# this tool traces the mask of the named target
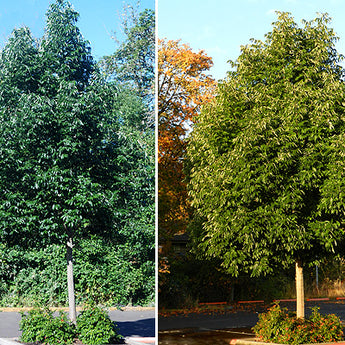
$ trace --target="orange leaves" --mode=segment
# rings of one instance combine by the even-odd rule
[[[206,97],[213,93],[214,81],[210,76],[204,73],[212,67],[212,59],[205,54],[202,50],[196,53],[186,44],[182,44],[178,41],[165,41],[160,39],[158,42],[158,93],[159,115],[164,114],[169,113],[172,123],[179,124],[187,120],[192,120],[193,116],[200,110],[200,106]],[[159,125],[161,122],[159,117]]]
[[[184,181],[183,164],[186,146],[185,138],[190,130],[195,117],[200,111],[202,104],[210,99],[214,93],[215,81],[206,73],[213,64],[211,58],[206,55],[204,51],[195,52],[186,44],[182,44],[178,41],[167,41],[160,39],[158,43],[158,123],[159,127],[158,148],[159,180],[159,223],[160,235],[175,233],[185,229],[188,218],[188,210],[186,186]]]

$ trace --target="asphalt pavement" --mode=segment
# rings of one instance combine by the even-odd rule
[[[258,314],[253,312],[238,311],[238,312],[222,314],[215,313],[211,315],[205,314],[191,314],[187,316],[182,315],[178,315],[173,317],[159,317],[158,322],[158,327],[159,331],[183,329],[198,329],[202,330],[206,329],[213,330],[229,328],[235,328],[252,327],[257,323],[258,319]]]
[[[269,305],[258,303],[245,306],[237,305],[220,307],[215,309],[198,310],[198,312],[184,311],[165,311],[159,315],[158,324],[158,345],[207,345],[211,344],[218,345],[222,344],[255,345],[251,339],[254,337],[253,333],[251,329],[257,322],[260,313],[266,312]],[[305,304],[306,317],[310,315],[314,306],[319,307],[320,314],[336,314],[345,325],[345,305],[344,301],[336,301],[307,301]],[[288,308],[288,310],[295,311],[296,306],[296,302],[280,302],[280,306]],[[345,345],[345,343],[340,344]]]
[[[257,323],[259,314],[267,309],[267,306],[259,305],[255,308],[251,307],[251,310],[233,310],[223,313],[196,313],[167,316],[169,317],[159,316],[158,321],[158,330],[161,331],[190,329],[209,330],[216,330],[230,328],[251,328]],[[322,314],[335,314],[345,323],[345,301],[307,301],[305,304],[306,317],[311,314],[311,308],[316,306],[320,308],[319,312]],[[280,307],[286,307],[290,310],[294,311],[296,307],[296,302],[281,302]]]

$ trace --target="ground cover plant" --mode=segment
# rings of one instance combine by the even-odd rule
[[[78,315],[76,325],[68,321],[66,313],[60,311],[58,316],[54,317],[53,312],[46,308],[36,308],[31,310],[26,314],[21,312],[22,318],[20,325],[22,332],[20,340],[27,343],[32,342],[37,342],[47,344],[71,344],[78,339],[85,344],[91,345],[106,344],[117,341],[121,339],[121,335],[118,334],[117,326],[110,319],[106,311],[94,305],[89,305],[84,308],[82,313]]]
[[[317,307],[313,308],[311,316],[305,319],[296,318],[295,313],[289,313],[286,308],[281,308],[279,304],[275,304],[265,313],[259,315],[259,321],[253,329],[257,337],[261,340],[267,342],[296,345],[297,344],[332,342],[343,340],[343,333],[342,326],[339,318],[335,314],[325,315],[321,315],[318,311]]]

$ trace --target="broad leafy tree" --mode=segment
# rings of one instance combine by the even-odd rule
[[[120,138],[126,142],[126,157],[132,157],[125,160],[122,164],[128,164],[129,173],[121,175],[126,188],[117,188],[125,192],[120,196],[123,203],[122,207],[118,207],[116,213],[119,237],[117,239],[131,262],[135,265],[142,265],[143,269],[151,272],[152,278],[154,273],[154,175],[154,85],[155,47],[155,15],[153,10],[147,9],[141,12],[138,11],[138,6],[126,5],[122,15],[122,27],[125,38],[112,55],[106,56],[101,59],[99,65],[116,97],[113,107],[114,117],[121,123],[120,130]]]
[[[153,155],[153,143],[146,133],[139,134],[138,130],[134,131],[129,125],[135,118],[135,111],[145,107],[140,97],[122,92],[121,97],[117,89],[105,82],[98,72],[93,61],[88,43],[83,38],[76,25],[78,16],[69,3],[63,0],[56,0],[47,11],[47,24],[44,36],[40,42],[33,39],[28,28],[15,29],[1,53],[0,66],[0,131],[1,135],[0,162],[1,189],[0,206],[0,237],[8,246],[19,245],[25,248],[37,248],[56,243],[66,243],[70,313],[71,320],[75,321],[75,312],[72,247],[81,239],[97,236],[126,247],[131,246],[126,256],[140,265],[152,259],[153,247]],[[146,251],[140,250],[140,243],[145,246]]]
[[[338,252],[340,241],[344,238],[345,188],[344,175],[345,129],[344,116],[345,96],[343,68],[338,65],[342,58],[335,49],[336,35],[328,26],[330,20],[327,15],[322,15],[311,21],[303,21],[303,26],[299,28],[289,13],[278,13],[278,19],[273,25],[272,31],[266,34],[264,42],[256,40],[241,48],[241,53],[225,80],[219,83],[216,99],[203,110],[194,129],[189,149],[189,156],[192,164],[190,190],[191,201],[203,226],[194,229],[194,236],[199,248],[206,256],[220,259],[224,268],[235,276],[245,271],[255,276],[269,273],[283,266],[296,265],[297,302],[297,317],[304,317],[302,268],[328,253]]]
[[[122,15],[122,27],[125,38],[119,45],[113,54],[102,58],[99,63],[100,69],[106,78],[108,87],[112,89],[116,97],[113,107],[113,117],[121,124],[119,130],[121,140],[125,141],[126,150],[124,154],[126,160],[122,163],[127,165],[130,172],[121,174],[121,184],[126,186],[117,189],[125,191],[121,196],[122,206],[117,208],[118,240],[125,254],[134,265],[143,267],[143,270],[150,271],[152,279],[154,275],[154,182],[155,178],[154,161],[154,78],[155,56],[155,15],[153,10],[149,9],[139,12],[139,1],[136,6],[125,5]]]

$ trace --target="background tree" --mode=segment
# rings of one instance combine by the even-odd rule
[[[109,79],[120,84],[132,85],[137,93],[144,101],[147,106],[146,124],[150,124],[151,129],[154,125],[154,87],[155,45],[155,16],[153,10],[147,9],[138,13],[139,1],[136,8],[130,5],[125,5],[122,24],[123,32],[126,38],[112,55],[103,57],[100,62],[102,68]]]
[[[159,206],[159,236],[163,238],[185,230],[188,219],[187,192],[184,179],[183,164],[185,153],[187,135],[190,130],[190,126],[199,112],[203,102],[207,102],[212,96],[214,81],[206,72],[212,67],[212,59],[206,55],[204,51],[194,52],[189,46],[178,41],[167,41],[159,39],[158,44],[158,123],[159,128],[158,145],[158,174],[159,188],[158,192]]]
[[[225,80],[219,84],[216,99],[203,110],[192,134],[189,155],[193,167],[191,171],[190,196],[198,216],[202,221],[202,227],[194,229],[194,236],[199,248],[206,256],[220,259],[223,267],[235,276],[244,271],[256,276],[269,273],[282,266],[296,265],[297,317],[304,317],[302,268],[304,264],[313,263],[328,253],[336,252],[343,237],[345,204],[344,191],[344,92],[343,69],[338,65],[341,58],[336,51],[334,45],[337,38],[327,25],[330,20],[327,15],[323,15],[310,22],[303,21],[303,27],[299,27],[288,13],[278,13],[278,20],[264,42],[253,40],[249,45],[241,47],[241,54]]]
[[[125,38],[113,55],[103,57],[99,63],[100,68],[107,80],[108,85],[116,95],[116,103],[114,107],[114,116],[121,124],[121,137],[126,140],[128,149],[127,156],[132,158],[130,166],[131,174],[123,177],[129,181],[125,189],[128,194],[122,197],[124,201],[122,226],[119,230],[121,249],[130,262],[137,267],[141,267],[151,279],[146,279],[147,285],[151,285],[151,296],[154,297],[154,244],[155,240],[154,215],[154,184],[155,179],[154,160],[155,155],[154,148],[155,135],[154,130],[154,95],[155,41],[155,12],[149,9],[139,12],[139,0],[136,6],[125,5],[122,17],[122,27]]]

